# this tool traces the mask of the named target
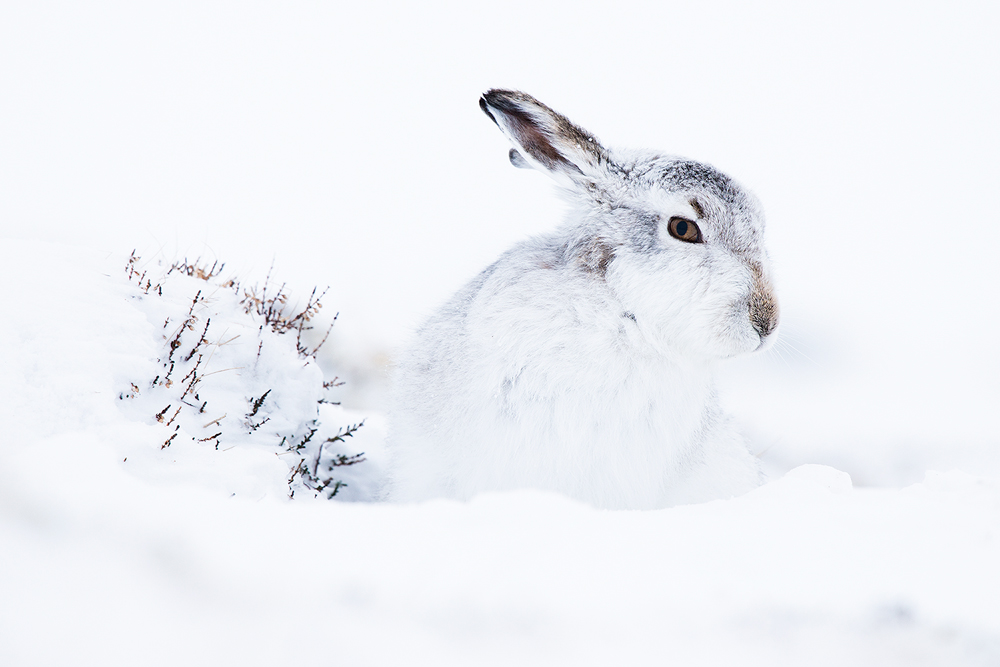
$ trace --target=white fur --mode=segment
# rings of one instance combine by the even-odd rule
[[[452,298],[418,333],[414,347],[401,359],[395,374],[389,445],[393,458],[384,495],[390,500],[409,501],[441,496],[465,499],[480,491],[529,487],[555,490],[601,507],[644,509],[729,496],[754,488],[761,480],[758,463],[719,408],[711,374],[715,360],[757,350],[773,339],[778,311],[767,310],[769,326],[763,332],[751,322],[751,303],[774,304],[762,240],[763,220],[756,199],[710,167],[650,152],[610,151],[530,96],[510,91],[489,91],[481,104],[512,142],[525,162],[554,176],[572,204],[565,223],[554,233],[519,243]],[[674,215],[699,222],[705,243],[685,243],[669,235],[666,224]],[[538,150],[539,136],[558,152],[558,158]]]

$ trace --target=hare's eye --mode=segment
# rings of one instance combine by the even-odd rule
[[[679,217],[672,217],[668,223],[668,231],[673,237],[685,242],[694,243],[703,243],[701,231],[695,222]]]

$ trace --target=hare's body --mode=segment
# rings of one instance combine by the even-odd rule
[[[390,499],[412,500],[441,496],[466,498],[480,491],[528,487],[555,490],[608,508],[650,508],[727,496],[750,489],[760,481],[756,460],[719,410],[710,369],[716,359],[759,349],[777,326],[777,316],[761,242],[762,220],[755,200],[726,177],[705,165],[651,153],[612,153],[550,109],[520,93],[490,91],[481,105],[514,142],[513,163],[548,170],[567,188],[574,208],[559,231],[515,246],[456,295],[418,332],[416,343],[397,368],[390,443],[393,459],[386,493]]]

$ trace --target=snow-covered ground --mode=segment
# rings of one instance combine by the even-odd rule
[[[1000,665],[1000,224],[994,196],[1000,177],[1000,55],[993,37],[1000,13],[989,5],[702,3],[698,5],[517,2],[501,6],[184,3],[32,3],[0,6],[0,536],[0,665],[367,664]],[[752,439],[773,481],[742,498],[652,512],[601,512],[561,497],[529,490],[407,507],[369,502],[383,462],[385,368],[414,325],[513,241],[556,224],[561,208],[544,176],[510,168],[503,138],[476,107],[479,93],[493,85],[523,88],[614,145],[661,148],[713,163],[753,189],[765,204],[782,305],[784,341],[771,353],[722,368],[723,399]],[[271,271],[270,285],[286,284],[291,309],[304,307],[313,286],[331,286],[299,352],[295,332],[277,333],[239,303]],[[166,270],[184,259],[228,264],[210,281]],[[175,338],[187,383],[162,381]],[[309,355],[338,310],[337,325],[314,359]],[[327,439],[363,419],[364,426],[344,441]],[[362,451],[364,463],[331,465]]]

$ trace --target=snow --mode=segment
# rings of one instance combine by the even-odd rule
[[[1000,227],[992,194],[1000,176],[1000,88],[994,7],[706,2],[698,7],[519,3],[497,8],[184,3],[158,8],[111,2],[82,5],[10,2],[0,9],[0,181],[0,286],[0,662],[6,664],[389,664],[992,665],[1000,663],[1000,354],[997,350]],[[479,93],[493,85],[523,88],[613,145],[661,148],[713,163],[754,190],[766,207],[784,321],[779,349],[723,367],[723,400],[753,441],[773,481],[741,498],[651,512],[602,512],[552,494],[528,490],[407,506],[370,502],[380,470],[385,367],[412,327],[517,238],[554,226],[561,206],[543,177],[509,167],[504,140],[476,107]],[[239,293],[221,288],[197,315],[219,327],[212,370],[247,366],[261,339],[265,375],[219,373],[203,379],[209,407],[227,415],[226,443],[197,442],[209,421],[186,420],[170,446],[160,449],[172,430],[154,417],[175,395],[148,385],[162,369],[165,318],[183,319],[199,281],[171,274],[162,297],[142,293],[124,271],[133,248],[152,274],[188,257],[228,262],[224,277],[259,286],[270,271],[301,306],[314,286],[331,285],[313,334],[341,316],[314,362],[299,357],[292,334],[270,335],[238,307]],[[347,424],[366,423],[337,453],[365,453],[368,461],[336,470],[349,485],[331,501],[287,485],[293,463],[275,436],[317,418],[330,437]],[[241,432],[247,399],[286,392],[266,431]],[[319,404],[322,380],[347,379],[327,397],[344,405]]]

